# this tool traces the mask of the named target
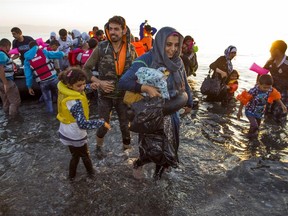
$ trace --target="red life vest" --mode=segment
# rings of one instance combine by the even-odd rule
[[[68,54],[68,58],[70,65],[71,66],[75,66],[80,64],[80,63],[77,59],[78,54],[82,52],[83,52],[83,50],[79,48],[78,48],[71,50]]]
[[[37,53],[36,54],[33,59],[29,60],[30,64],[31,67],[35,77],[36,77],[36,82],[39,82],[50,78],[54,75],[57,74],[56,70],[55,70],[53,62],[45,56],[42,49],[38,49]]]
[[[88,49],[88,50],[83,52],[81,58],[80,65],[83,66],[86,62],[92,53],[93,51],[93,49]]]

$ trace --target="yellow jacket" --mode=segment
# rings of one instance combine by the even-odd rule
[[[61,122],[65,124],[69,124],[75,122],[76,122],[75,118],[73,117],[67,107],[66,102],[70,100],[75,100],[79,99],[81,101],[86,119],[88,120],[89,116],[89,105],[88,100],[85,93],[81,93],[68,88],[67,86],[60,81],[59,82],[57,86],[58,88],[58,110],[57,119]]]

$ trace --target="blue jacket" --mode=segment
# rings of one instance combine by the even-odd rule
[[[30,62],[29,61],[33,59],[35,56],[39,48],[38,46],[34,46],[24,54],[24,72],[26,80],[26,84],[28,88],[31,88],[33,81],[33,74],[32,70],[30,66]],[[60,51],[48,51],[44,49],[43,48],[43,52],[47,59],[60,59],[64,57],[64,52]],[[54,75],[55,77],[58,75]]]

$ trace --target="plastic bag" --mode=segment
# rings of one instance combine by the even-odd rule
[[[145,134],[141,136],[140,137],[140,160],[143,161],[143,164],[151,162],[153,162],[158,165],[164,166],[168,166],[177,167],[178,162],[177,159],[177,155],[174,148],[173,144],[169,142],[165,134],[164,134],[162,130],[161,132],[153,134]]]
[[[132,104],[130,110],[128,110],[128,117],[130,121],[130,125],[129,130],[138,133],[153,133],[155,132],[163,129],[163,108],[165,100],[163,98],[159,97],[145,97],[139,101]]]

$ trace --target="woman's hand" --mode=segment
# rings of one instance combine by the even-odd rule
[[[146,85],[142,85],[141,90],[141,92],[144,92],[148,94],[150,98],[151,97],[160,97],[161,95],[158,89],[152,86]]]
[[[227,73],[226,72],[221,70],[222,69],[216,68],[215,72],[216,71],[219,75],[220,74],[222,79],[226,77],[227,77]]]

